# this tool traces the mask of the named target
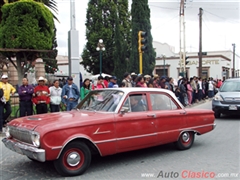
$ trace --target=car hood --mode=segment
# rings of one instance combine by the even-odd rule
[[[16,119],[8,123],[8,125],[26,129],[33,130],[38,126],[41,126],[41,128],[47,128],[51,127],[51,126],[56,128],[77,126],[76,125],[76,124],[81,125],[79,124],[84,125],[94,123],[96,123],[96,118],[98,121],[105,120],[106,120],[106,115],[113,116],[113,114],[111,113],[98,112],[88,111],[82,111],[72,110],[74,111],[62,112],[54,113],[40,114],[38,115],[28,116]]]
[[[223,99],[228,98],[233,98],[237,99],[235,98],[240,99],[240,92],[218,92],[219,95],[223,97],[221,98],[225,98]]]

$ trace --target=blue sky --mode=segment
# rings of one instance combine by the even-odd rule
[[[199,36],[199,7],[203,8],[203,21],[202,25],[203,33],[203,51],[226,50],[232,49],[232,43],[236,43],[236,51],[240,56],[240,0],[187,0],[186,3],[185,13],[186,31],[186,43],[187,51],[198,52]],[[151,10],[151,20],[153,40],[168,44],[175,47],[175,52],[179,52],[179,10],[180,0],[149,0],[149,6]],[[68,50],[67,46],[68,32],[70,29],[70,0],[56,0],[58,4],[58,12],[57,16],[61,23],[56,22],[57,30],[57,35],[59,55],[68,55]],[[82,51],[86,42],[85,33],[85,25],[88,0],[75,0],[76,22],[76,26],[79,34],[80,54]],[[129,1],[129,6],[131,6],[131,1]]]

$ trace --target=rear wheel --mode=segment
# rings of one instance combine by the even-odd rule
[[[91,153],[87,145],[81,142],[72,142],[65,147],[60,156],[57,160],[54,161],[54,165],[59,174],[60,174],[64,176],[74,176],[83,174],[86,171],[89,166],[91,162]]]
[[[191,148],[192,144],[193,146],[194,138],[194,133],[192,132],[183,132],[180,136],[177,142],[175,142],[175,146],[179,149],[181,150],[185,150]]]

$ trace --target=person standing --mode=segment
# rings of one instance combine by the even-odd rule
[[[190,78],[190,81],[187,81],[187,93],[188,101],[188,105],[191,105],[192,103],[192,98],[193,90],[191,84],[190,84],[193,79],[194,78]]]
[[[67,111],[70,111],[77,105],[79,97],[80,97],[80,94],[77,85],[73,83],[73,79],[70,75],[67,79],[67,84],[65,85],[64,86],[62,90],[62,94],[61,95],[63,104],[67,107]]]
[[[34,90],[33,86],[28,84],[28,80],[27,78],[23,78],[22,81],[22,85],[20,86],[18,90],[20,105],[20,117],[26,116],[33,115],[33,109],[32,96],[34,92]]]
[[[83,83],[83,87],[82,85],[80,92],[81,98],[82,101],[86,95],[91,91],[90,79],[86,78]]]
[[[111,78],[110,76],[110,83],[108,84],[108,88],[118,88],[117,80],[116,76],[112,76]]]
[[[98,76],[98,79],[96,83],[94,82],[92,85],[92,90],[106,88],[105,83],[104,85],[104,80],[103,76]]]
[[[10,94],[15,95],[13,94],[17,91],[16,90],[12,85],[8,83],[8,76],[6,75],[2,75],[2,82],[0,82],[0,88],[3,89],[4,95],[3,94],[4,103],[1,105],[3,105],[2,110],[3,108],[3,124],[1,125],[5,126],[7,118],[9,117],[12,111],[10,101]],[[5,108],[5,113],[4,111]]]
[[[130,87],[128,88],[132,87],[131,78],[131,76],[127,71],[124,75],[124,80],[123,78],[122,82],[125,83],[125,87]]]
[[[50,108],[51,112],[59,112],[60,110],[60,106],[61,100],[62,88],[58,85],[60,84],[58,80],[54,80],[53,84],[54,85],[49,88],[50,94]]]
[[[45,84],[46,81],[45,78],[41,77],[40,76],[38,80],[38,84],[34,89],[34,91],[32,100],[36,107],[37,114],[41,114],[49,112],[48,111],[47,105],[50,103],[50,93],[49,89]]]

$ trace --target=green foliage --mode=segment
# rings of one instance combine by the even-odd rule
[[[44,62],[49,66],[45,66],[45,72],[47,73],[51,73],[53,74],[58,68],[57,62],[56,58],[58,53],[57,46],[56,32],[57,30],[55,26],[54,29],[54,36],[52,45],[52,49],[53,51],[48,53],[44,53],[42,57]],[[50,65],[50,69],[49,67]]]
[[[45,4],[48,8],[56,13],[57,13],[58,9],[57,8],[57,4],[55,0],[34,0],[37,2],[41,2]],[[18,1],[20,0],[0,0],[0,8],[2,8],[2,6],[6,3],[13,3]],[[2,13],[0,10],[0,23],[2,19]],[[53,14],[54,19],[56,19],[58,21],[57,17]]]
[[[99,53],[96,49],[99,39],[103,39],[106,51],[102,52],[103,58],[102,57],[103,67],[103,73],[112,74],[117,67],[113,64],[116,62],[115,58],[118,57],[116,53],[118,51],[116,46],[115,37],[116,33],[115,31],[116,23],[116,19],[119,19],[120,36],[128,38],[130,28],[128,8],[128,4],[127,0],[116,0],[112,1],[108,0],[89,0],[86,18],[86,36],[87,42],[85,46],[83,51],[82,56],[83,61],[81,63],[87,71],[94,74],[98,74],[100,71],[100,64]],[[122,42],[117,46],[126,46],[126,50],[129,50],[129,46]],[[123,59],[125,64],[125,60],[128,53],[126,51],[126,55]]]
[[[114,55],[114,73],[113,73],[117,78],[120,83],[123,78],[124,73],[128,71],[128,65],[130,54],[130,46],[131,40],[130,35],[130,14],[128,11],[128,0],[124,0],[122,1],[117,2],[117,6],[115,26],[114,43],[114,47],[115,47],[113,55]]]
[[[51,13],[42,3],[38,3],[31,0],[24,0],[13,3],[7,4],[2,7],[3,16],[2,17],[2,21],[0,25],[0,48],[11,48],[32,49],[52,49],[52,41],[54,34],[53,30],[54,26],[53,17]]]
[[[139,31],[143,31],[147,32],[147,48],[148,50],[143,53],[143,74],[149,74],[151,75],[155,66],[155,60],[156,54],[153,48],[152,43],[151,27],[150,18],[150,10],[148,4],[148,0],[132,0],[131,14],[132,16],[132,42],[131,40],[132,47],[130,59],[130,70],[135,72],[139,72],[139,63],[138,42],[138,33]]]
[[[13,3],[6,4],[1,7],[2,15],[2,20],[0,26],[0,48],[19,49],[27,49],[19,52],[5,52],[1,53],[7,56],[10,61],[12,56],[17,58],[16,64],[13,63],[18,72],[19,82],[19,85],[22,79],[25,72],[28,71],[28,68],[24,68],[28,63],[34,60],[39,57],[45,57],[44,53],[31,51],[29,50],[52,50],[55,45],[52,44],[55,40],[55,36],[53,16],[50,10],[42,3],[36,2],[32,0],[20,0]]]

